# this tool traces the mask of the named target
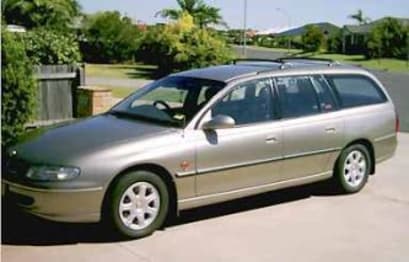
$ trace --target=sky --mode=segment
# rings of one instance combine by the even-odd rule
[[[359,9],[363,10],[364,15],[374,20],[386,16],[404,17],[409,18],[409,0],[283,0],[279,1],[275,0],[247,0],[247,27],[258,30],[266,30],[272,28],[279,28],[300,26],[308,23],[323,22],[329,22],[339,26],[356,23],[347,16],[354,13]],[[166,21],[159,17],[155,17],[155,13],[164,8],[173,8],[177,7],[176,0],[78,0],[85,13],[93,13],[97,11],[114,10],[118,10],[123,14],[146,23],[151,24]],[[224,21],[226,21],[230,28],[243,28],[244,0],[205,0],[205,2],[213,6],[220,8]]]

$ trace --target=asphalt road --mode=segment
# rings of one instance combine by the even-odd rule
[[[391,96],[396,106],[399,113],[402,131],[409,132],[409,69],[407,73],[398,73],[381,71],[369,70],[376,75],[386,88]],[[280,57],[285,57],[286,53],[281,52],[271,51],[267,49],[253,48],[249,47],[246,52],[248,58],[276,59]],[[241,48],[236,46],[235,49],[238,54],[241,54],[242,50]]]
[[[52,262],[79,261],[83,262],[108,261],[167,261],[287,261],[399,261],[408,262],[409,252],[409,168],[409,134],[400,134],[398,150],[394,158],[377,166],[377,174],[371,177],[365,188],[360,193],[352,195],[338,195],[323,183],[283,190],[230,202],[183,212],[180,219],[149,237],[143,239],[123,242],[115,240],[106,235],[100,226],[88,224],[65,224],[51,223],[9,210],[4,207],[2,215],[2,260],[8,262],[33,261]]]

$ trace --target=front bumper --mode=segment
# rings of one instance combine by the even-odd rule
[[[96,222],[100,221],[101,215],[101,210],[104,193],[103,188],[69,189],[51,189],[35,188],[11,182],[3,179],[2,182],[2,197],[6,202],[16,206],[23,211],[49,220],[63,222]]]

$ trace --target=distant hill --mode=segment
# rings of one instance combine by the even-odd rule
[[[313,23],[307,24],[303,26],[295,28],[276,34],[276,36],[299,36],[303,35],[306,31],[308,26],[316,26],[320,28],[323,32],[330,35],[338,32],[340,29],[339,27],[333,24],[326,22],[323,22],[319,23]]]

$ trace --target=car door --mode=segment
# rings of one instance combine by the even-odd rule
[[[324,175],[329,173],[333,170],[332,161],[337,154],[342,144],[343,134],[343,119],[337,113],[337,107],[326,82],[321,76],[291,76],[287,77],[279,77],[275,78],[276,87],[278,91],[280,104],[283,128],[283,151],[284,159],[281,172],[282,180],[296,179],[302,177],[316,175]]]
[[[197,169],[196,184],[197,196],[206,195],[231,191],[265,184],[273,182],[279,173],[282,141],[282,132],[280,123],[274,121],[276,117],[273,100],[271,84],[271,79],[263,79],[246,82],[238,85],[224,97],[214,104],[208,112],[203,122],[218,115],[224,115],[232,117],[235,121],[235,126],[231,128],[208,131],[200,129],[195,131],[196,141],[196,165]]]

